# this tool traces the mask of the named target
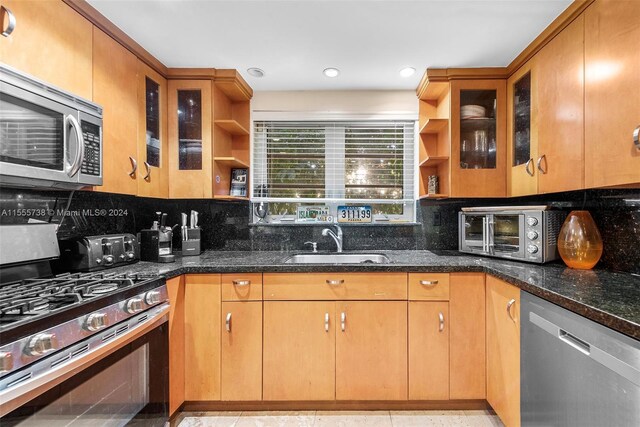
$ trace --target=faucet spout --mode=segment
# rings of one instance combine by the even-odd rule
[[[333,238],[336,244],[338,254],[343,252],[343,231],[339,225],[334,225],[336,232],[335,232],[329,228],[322,229],[322,236],[329,236]]]

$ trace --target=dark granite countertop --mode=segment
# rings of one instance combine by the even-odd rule
[[[248,252],[208,251],[199,256],[179,258],[174,263],[162,264],[143,262],[110,270],[116,272],[139,272],[162,275],[169,278],[188,273],[262,272],[314,272],[323,271],[346,272],[381,272],[385,271],[420,272],[486,272],[515,285],[526,291],[634,338],[640,340],[640,276],[603,270],[572,270],[559,263],[552,263],[543,266],[461,254],[455,251],[411,251],[383,251],[391,260],[391,264],[367,264],[347,265],[325,264],[284,264],[285,260],[294,253],[261,251]]]

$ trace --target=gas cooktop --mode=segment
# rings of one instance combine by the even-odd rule
[[[118,298],[117,295],[129,289],[137,288],[140,283],[158,280],[158,276],[141,274],[121,274],[102,272],[100,273],[69,273],[47,278],[21,280],[0,285],[0,332],[4,334],[9,329],[25,324],[30,324],[38,321],[43,318],[57,317],[58,313],[75,310],[98,300]]]

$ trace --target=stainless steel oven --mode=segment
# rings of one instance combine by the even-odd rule
[[[529,207],[498,207],[464,208],[459,214],[459,248],[461,252],[541,263],[557,259],[557,237],[563,222],[566,216],[566,212],[551,210],[544,206],[533,206]]]
[[[39,373],[37,364],[24,373],[18,371],[3,380],[3,389],[0,393],[0,425],[5,426],[29,426],[33,425],[62,426],[121,426],[130,424],[145,426],[164,426],[168,419],[168,304],[163,304],[102,331],[91,339],[77,344],[40,361],[43,366]],[[26,380],[20,375],[31,375]]]
[[[54,87],[0,63],[0,184],[19,187],[45,187],[76,189],[88,185],[102,185],[102,109],[97,105]]]

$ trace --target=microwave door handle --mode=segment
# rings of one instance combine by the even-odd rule
[[[70,178],[76,175],[80,169],[82,162],[84,158],[84,140],[81,128],[76,118],[72,115],[67,115],[65,121],[67,126],[70,124],[72,128],[74,128],[77,137],[76,140],[78,145],[75,158],[72,164],[68,165],[66,172]],[[66,137],[67,151],[69,148],[70,136],[67,132]]]

